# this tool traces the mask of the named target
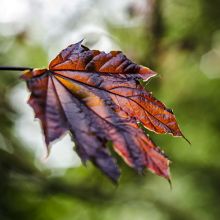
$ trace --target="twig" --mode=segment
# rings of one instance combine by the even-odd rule
[[[22,67],[8,66],[0,66],[0,71],[20,71],[29,70],[33,70],[33,68],[27,67]]]

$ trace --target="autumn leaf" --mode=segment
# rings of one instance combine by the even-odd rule
[[[140,83],[141,79],[145,81],[156,75],[153,71],[148,68],[136,64],[131,61],[120,51],[112,51],[109,53],[101,52],[97,50],[91,50],[82,45],[81,41],[64,49],[49,65],[49,69],[38,69],[28,70],[21,76],[26,82],[31,94],[30,98],[28,102],[34,110],[36,118],[40,119],[44,134],[45,140],[47,146],[67,132],[70,132],[73,139],[76,145],[76,151],[84,163],[89,160],[114,181],[118,180],[120,172],[115,160],[106,145],[108,141],[112,142],[113,148],[124,160],[129,165],[139,172],[143,172],[147,168],[154,173],[170,180],[169,167],[169,160],[160,149],[159,147],[154,144],[138,125],[139,122],[146,128],[159,134],[168,133],[174,136],[183,136],[177,124],[175,117],[170,109],[167,109],[164,104],[153,97],[150,92],[146,91]]]

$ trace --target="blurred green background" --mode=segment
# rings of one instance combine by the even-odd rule
[[[79,159],[72,151],[68,151],[65,147],[72,149],[73,143],[62,141],[57,148],[60,153],[53,151],[47,161],[44,160],[43,141],[38,122],[34,122],[32,109],[26,104],[28,93],[23,82],[19,80],[20,73],[0,71],[0,220],[20,219],[25,220],[75,220],[79,219],[96,220],[147,220],[209,220],[219,219],[220,213],[220,79],[220,1],[216,0],[126,0],[122,1],[92,0],[73,1],[45,0],[0,0],[0,65],[8,65],[42,67],[63,48],[84,38],[87,46],[106,51],[119,49],[137,63],[148,66],[160,74],[146,86],[160,100],[173,109],[184,135],[192,142],[191,146],[181,138],[174,138],[168,135],[157,135],[150,133],[151,138],[164,149],[172,161],[171,168],[173,189],[171,190],[168,183],[162,178],[147,172],[146,176],[139,176],[120,160],[118,162],[122,169],[122,176],[119,185],[115,186],[90,164],[85,168],[79,164]],[[64,158],[70,154],[69,162]],[[69,163],[63,165],[62,160]]]

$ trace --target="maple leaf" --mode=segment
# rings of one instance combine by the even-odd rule
[[[22,76],[26,82],[31,94],[28,102],[34,110],[36,118],[40,119],[44,134],[47,147],[66,132],[70,132],[73,139],[76,145],[76,151],[84,163],[89,160],[99,168],[110,178],[116,182],[120,176],[120,172],[115,160],[106,145],[108,141],[112,142],[113,148],[124,160],[127,164],[135,169],[139,172],[143,172],[146,167],[152,172],[164,177],[169,180],[170,176],[169,171],[169,160],[160,149],[159,147],[154,144],[138,125],[139,122],[146,128],[160,134],[165,133],[169,133],[175,136],[183,136],[178,126],[174,115],[171,110],[167,109],[164,104],[153,97],[150,92],[145,90],[139,81],[141,79],[145,81],[156,75],[153,71],[146,67],[138,65],[129,60],[121,51],[112,51],[109,53],[101,52],[97,50],[91,50],[82,45],[80,40],[80,42],[73,44],[61,51],[55,59],[51,61],[48,69],[40,69],[26,70]]]

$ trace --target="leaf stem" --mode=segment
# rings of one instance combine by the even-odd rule
[[[9,71],[20,71],[29,70],[33,70],[33,68],[27,67],[23,67],[9,66],[0,66],[0,71],[6,71],[4,70]]]

